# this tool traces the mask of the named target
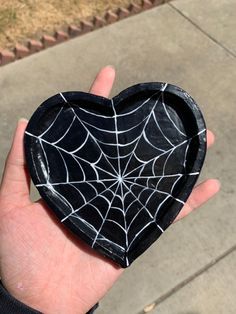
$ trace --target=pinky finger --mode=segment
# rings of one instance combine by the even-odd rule
[[[195,209],[199,207],[209,200],[211,198],[219,191],[220,187],[220,183],[218,180],[214,179],[209,179],[201,183],[194,188],[187,201],[183,208],[178,215],[175,220],[175,222],[185,217],[186,216]]]

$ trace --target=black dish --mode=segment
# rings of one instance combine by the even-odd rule
[[[122,266],[127,267],[152,244],[175,219],[191,192],[197,179],[204,160],[206,149],[206,128],[201,112],[193,99],[179,87],[164,83],[142,83],[128,88],[110,100],[102,97],[82,92],[67,92],[58,94],[45,101],[35,112],[29,122],[24,137],[26,158],[32,179],[41,196],[57,216],[61,222],[93,248]]]

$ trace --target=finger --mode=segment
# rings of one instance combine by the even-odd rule
[[[3,177],[0,190],[2,195],[11,197],[21,197],[19,198],[27,197],[29,200],[30,186],[30,178],[26,166],[23,143],[24,132],[28,122],[26,119],[20,119],[17,126],[14,136],[12,145],[6,161]]]
[[[115,69],[111,66],[107,66],[103,68],[102,68],[97,75],[92,85],[91,84],[90,93],[100,96],[107,97],[108,97],[112,88],[114,82],[115,76]]]
[[[208,148],[214,144],[215,138],[214,133],[212,131],[208,130],[207,131],[207,146]]]
[[[193,192],[192,192],[183,208],[175,220],[175,222],[181,219],[186,216],[195,209],[199,207],[209,200],[211,198],[219,191],[220,187],[220,183],[218,180],[214,179],[209,179],[205,181],[204,181],[194,188]]]

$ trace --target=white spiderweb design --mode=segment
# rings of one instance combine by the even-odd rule
[[[26,133],[37,148],[41,153],[40,160],[34,161],[35,165],[39,161],[41,168],[36,170],[38,180],[37,189],[42,189],[56,200],[60,200],[61,207],[64,213],[62,222],[71,221],[89,238],[90,245],[95,248],[101,249],[109,256],[113,255],[125,268],[134,260],[128,256],[135,248],[139,239],[144,237],[149,228],[155,228],[160,235],[165,229],[161,224],[163,212],[168,204],[178,204],[183,206],[184,201],[175,196],[175,190],[179,184],[189,176],[197,176],[199,171],[189,173],[186,164],[188,150],[194,138],[205,132],[205,129],[191,136],[186,135],[183,127],[165,102],[165,90],[168,84],[163,84],[161,90],[118,113],[116,107],[111,99],[112,114],[107,116],[88,109],[84,106],[79,106],[68,103],[64,94],[60,94],[65,104],[55,111],[49,125],[39,134]],[[160,114],[164,117],[161,122],[157,119]]]

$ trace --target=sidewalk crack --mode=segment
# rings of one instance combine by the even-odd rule
[[[212,41],[219,46],[229,54],[235,58],[236,58],[236,53],[230,49],[228,48],[215,38],[202,28],[195,22],[190,18],[183,13],[182,11],[177,8],[171,3],[170,2],[166,4],[170,5],[168,6],[170,7],[178,13],[184,18],[188,21],[203,34],[209,38]]]
[[[178,291],[191,282],[195,279],[218,263],[223,259],[232,253],[236,250],[236,245],[235,245],[214,259],[194,273],[187,278],[182,281],[168,291],[152,302],[153,303],[155,303],[155,307],[159,305]],[[139,312],[138,313],[138,314],[142,314],[144,313],[143,310]]]

